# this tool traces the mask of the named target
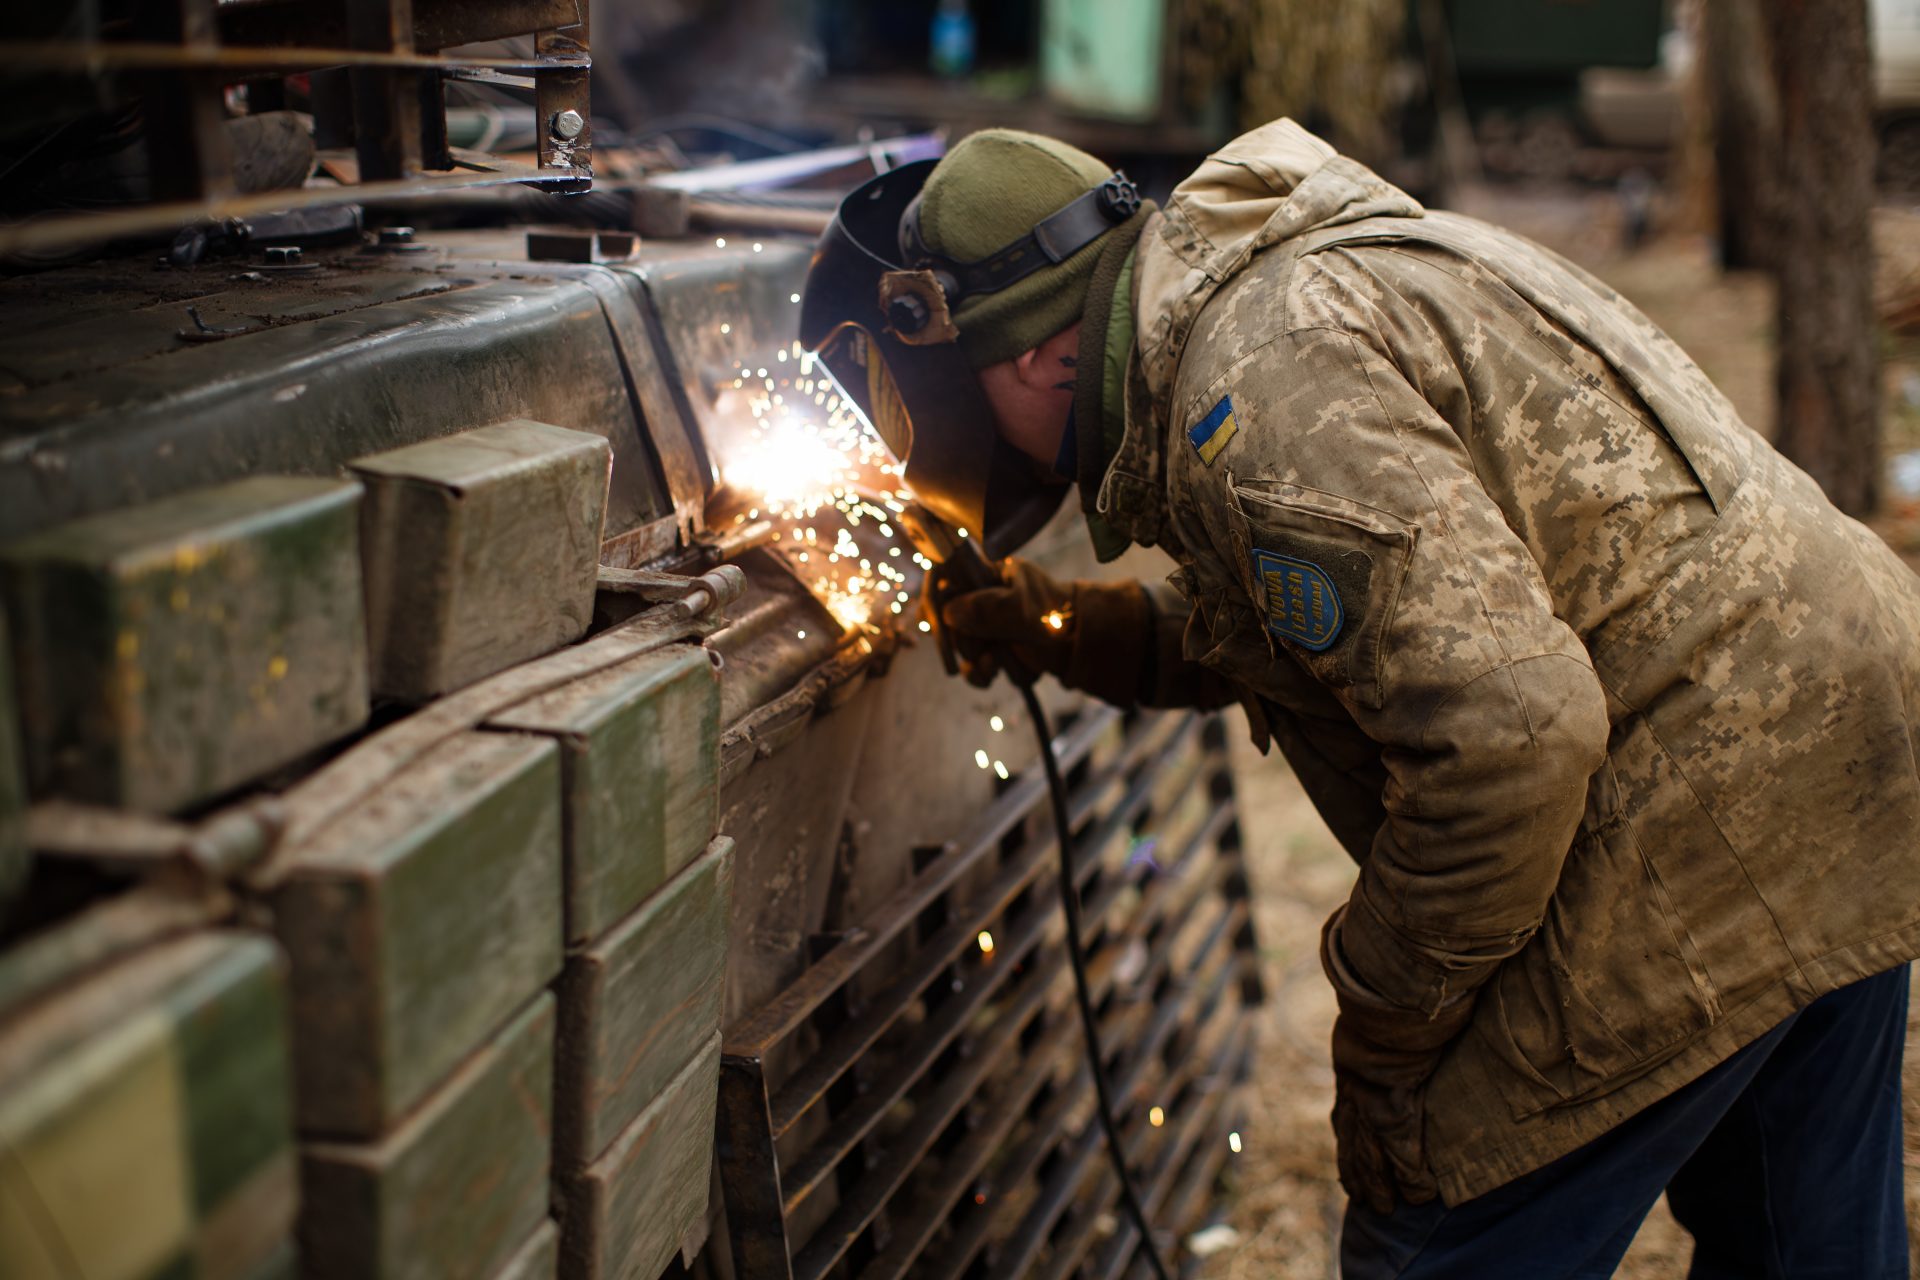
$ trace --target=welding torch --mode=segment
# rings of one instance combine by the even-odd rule
[[[909,500],[898,518],[918,551],[931,563],[928,602],[936,610],[947,601],[974,591],[1001,586],[1004,578],[974,540],[961,537],[920,504]],[[1040,674],[1018,658],[1008,645],[988,649],[998,670],[1005,672],[1011,682],[1023,689],[1030,689]],[[943,664],[949,675],[962,674],[951,631],[937,616],[931,620],[937,632]]]

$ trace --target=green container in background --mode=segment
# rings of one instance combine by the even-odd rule
[[[1660,38],[1665,25],[1665,0],[1554,0],[1550,3],[1517,3],[1513,0],[1448,0],[1445,6],[1455,62],[1462,74],[1495,73],[1527,76],[1569,74],[1594,66],[1648,68],[1658,60]]]
[[[1163,78],[1163,38],[1166,21],[1166,0],[1045,0],[1040,45],[1042,80],[1047,97],[1062,108],[1081,114],[1126,121],[1149,121],[1160,114]]]

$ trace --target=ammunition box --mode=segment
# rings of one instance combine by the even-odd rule
[[[302,1143],[302,1202],[299,1231],[303,1273],[318,1280],[438,1280],[453,1276],[486,1277],[518,1251],[541,1223],[548,1206],[548,1139],[554,1019],[552,997],[543,993],[391,1133],[375,1144]]]
[[[133,1280],[186,1274],[213,1280],[249,1280],[268,1271],[292,1227],[296,1197],[283,979],[277,949],[263,936],[207,932],[143,951],[29,1010],[0,1033],[0,1226],[0,1275],[19,1280],[85,1275],[92,1280]]]
[[[720,1029],[733,866],[733,841],[721,836],[704,855],[609,933],[569,961],[561,984],[555,1139],[556,1163],[565,1170],[592,1162],[661,1092],[680,1069]]]
[[[553,1219],[544,1219],[530,1239],[493,1275],[492,1280],[552,1280],[556,1273],[558,1245],[558,1229]]]
[[[27,798],[9,646],[7,640],[4,616],[0,614],[0,923],[4,923],[6,906],[27,879],[29,859],[25,830]]]
[[[578,943],[611,927],[706,848],[717,818],[718,681],[706,650],[676,644],[525,703],[493,719],[494,726],[554,735],[560,746],[566,817],[566,912],[568,941]]]
[[[520,419],[361,458],[351,465],[368,489],[361,515],[373,688],[377,695],[407,701],[423,701],[579,639],[591,621],[610,466],[610,448],[604,437]]]
[[[582,1172],[561,1175],[559,1193],[563,1203],[561,1247],[566,1274],[584,1280],[653,1280],[707,1212],[721,1038],[717,1032],[601,1157]]]
[[[156,812],[178,810],[261,776],[358,727],[368,715],[364,620],[357,541],[358,484],[307,478],[257,477],[55,527],[0,547],[0,575],[13,634],[29,775],[33,789],[99,803]]]
[[[558,973],[561,961],[559,765],[551,742],[523,735],[464,733],[448,739],[292,856],[287,877],[273,897],[274,924],[291,958],[297,1118],[303,1132],[335,1138],[376,1139]]]

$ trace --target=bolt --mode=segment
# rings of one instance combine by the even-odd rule
[[[282,267],[300,265],[302,258],[300,246],[270,246],[265,249],[265,260],[268,265]]]
[[[555,114],[550,122],[553,135],[564,140],[573,140],[581,134],[585,126],[585,120],[577,110],[567,109]]]
[[[379,229],[378,236],[378,243],[383,246],[398,246],[413,243],[415,233],[411,226],[392,226]]]

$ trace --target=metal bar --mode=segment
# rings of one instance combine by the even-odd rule
[[[919,1191],[907,1213],[895,1223],[895,1236],[859,1274],[859,1280],[903,1280],[950,1214],[956,1201],[979,1177],[1032,1104],[1043,1085],[1054,1079],[1059,1062],[1078,1045],[1079,1033],[1070,1018],[1055,1017],[1051,1030],[1027,1052],[1030,1068],[1015,1077],[1012,1084],[985,1101],[980,1109],[986,1118],[942,1164],[937,1174]]]
[[[1023,775],[993,803],[979,827],[951,845],[912,881],[873,911],[871,926],[850,931],[849,940],[755,1012],[727,1032],[728,1053],[762,1053],[794,1031],[821,1002],[889,944],[928,904],[958,881],[982,857],[998,847],[1000,841],[1046,792],[1042,778]],[[1063,769],[1083,757],[1103,730],[1120,715],[1112,708],[1100,708],[1073,725],[1060,746]]]
[[[727,1176],[720,1178],[736,1265],[743,1274],[761,1280],[792,1280],[792,1270],[776,1153],[770,1129],[763,1066],[761,1060],[722,1056],[717,1101],[717,1149]]]
[[[945,143],[942,134],[928,133],[895,137],[876,142],[847,145],[654,176],[647,181],[653,187],[697,193],[721,191],[751,191],[777,188],[846,166],[872,161],[878,154],[895,166],[915,160],[936,158],[944,152]]]
[[[867,1011],[836,1036],[828,1039],[775,1094],[773,1110],[776,1137],[784,1135],[858,1056],[872,1046],[946,966],[973,944],[976,937],[1036,876],[1055,845],[1050,833],[1027,844],[996,876],[979,898],[967,903],[967,913],[929,938],[915,955],[905,975],[871,1000]],[[1077,792],[1070,820],[1076,826],[1129,761],[1123,755]],[[1102,850],[1121,824],[1110,822],[1086,842],[1093,851]],[[1159,750],[1148,770],[1157,771],[1180,745],[1177,741]],[[1129,795],[1144,799],[1146,788],[1137,783]]]
[[[408,179],[422,170],[419,72],[354,63],[350,67],[356,125],[356,149],[361,177],[373,180]],[[379,54],[410,55],[413,21],[410,0],[347,0],[347,29],[350,46]]]
[[[154,72],[134,77],[145,120],[154,194],[161,199],[200,199],[231,194],[233,187],[232,165],[225,128],[220,81],[199,75],[177,76]],[[175,43],[170,47],[202,53],[215,52],[213,0],[170,0],[141,7],[136,21],[142,36]]]
[[[32,65],[36,73],[62,73],[93,77],[115,71],[207,71],[228,81],[257,76],[297,74],[339,67],[372,67],[398,70],[489,71],[534,75],[547,70],[590,70],[589,57],[567,53],[527,57],[478,57],[373,48],[333,47],[248,47],[174,44],[151,41],[100,43],[52,41],[0,41],[0,61],[9,66]]]
[[[1161,1210],[1201,1136],[1214,1128],[1229,1092],[1225,1080],[1233,1064],[1244,1052],[1249,1019],[1243,1016],[1233,1018],[1208,1071],[1191,1080],[1176,1103],[1177,1120],[1169,1122],[1171,1131],[1154,1160],[1141,1195],[1149,1222],[1161,1231],[1171,1232],[1178,1238],[1177,1225],[1161,1220]],[[1134,1254],[1140,1238],[1132,1220],[1122,1217],[1118,1227],[1097,1253],[1091,1275],[1099,1280],[1116,1280]]]
[[[961,988],[926,1019],[909,1045],[889,1067],[886,1080],[874,1083],[789,1167],[783,1180],[786,1211],[790,1217],[844,1158],[964,1030],[978,1011],[1015,971],[1021,960],[1038,945],[1053,914],[1037,900],[1007,929],[991,957],[980,956],[956,982]]]
[[[561,168],[592,171],[592,132],[589,76],[584,66],[550,65],[535,71],[536,127],[539,166],[544,169]],[[548,57],[572,58],[590,63],[590,23],[588,0],[580,0],[579,21],[564,30],[548,29],[535,33],[535,53]]]
[[[528,34],[541,29],[568,27],[581,20],[576,0],[414,0],[412,43],[420,49],[437,49]],[[229,45],[308,46],[345,43],[344,14],[334,5],[317,5],[300,0],[222,0],[219,15],[222,39]]]
[[[1057,953],[1039,962],[1023,979],[1022,988],[956,1069],[942,1077],[930,1094],[916,1100],[913,1119],[902,1131],[889,1137],[884,1157],[845,1194],[836,1210],[815,1233],[794,1263],[795,1280],[820,1280],[841,1257],[911,1172],[914,1165],[957,1115],[995,1066],[1017,1043],[1019,1036],[1037,1013],[1065,969],[1064,955]]]
[[[1048,1259],[1038,1272],[1038,1280],[1060,1280],[1080,1267],[1099,1221],[1118,1194],[1119,1182],[1109,1163],[1101,1161],[1091,1187],[1085,1189],[1072,1211],[1066,1231],[1050,1231],[1047,1240]],[[1177,1056],[1177,1065],[1161,1086],[1168,1103],[1177,1106],[1191,1083],[1202,1076],[1202,1065],[1225,1063],[1224,1049],[1244,1020],[1232,1016],[1231,1007],[1218,999],[1227,984],[1224,980],[1209,985],[1215,999],[1203,1002],[1201,1017],[1185,1029],[1195,1042]],[[1165,1127],[1137,1122],[1122,1140],[1130,1168],[1145,1185],[1144,1206],[1150,1214],[1154,1206],[1149,1192],[1162,1178],[1161,1164],[1174,1137]],[[1202,1045],[1216,1035],[1222,1048],[1209,1057]],[[1222,966],[1221,980],[1231,974],[1231,964]],[[1215,1022],[1223,1024],[1219,1032],[1209,1032]]]
[[[997,1276],[1027,1277],[1060,1216],[1067,1210],[1103,1137],[1098,1124],[1089,1122],[1071,1140],[1060,1168],[1010,1239],[1011,1261],[996,1255],[993,1271]],[[1232,973],[1235,965],[1223,962],[1216,973],[1206,978],[1203,989],[1206,993],[1199,1001],[1168,999],[1162,1005],[1122,1071],[1112,1079],[1115,1105],[1123,1107],[1130,1102],[1145,1080],[1150,1066],[1186,1015],[1191,1015],[1196,1007],[1202,1010],[1199,1020],[1204,1021]],[[1205,954],[1225,933],[1225,918],[1213,928],[1194,965],[1197,971],[1205,964]]]

